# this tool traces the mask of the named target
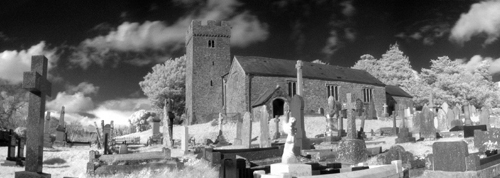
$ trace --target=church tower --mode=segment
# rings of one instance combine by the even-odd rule
[[[223,83],[222,76],[228,72],[231,63],[230,54],[230,42],[231,28],[228,22],[224,21],[207,21],[207,25],[202,25],[201,21],[193,20],[187,31],[185,40],[186,50],[186,113],[190,124],[197,122],[203,123],[209,121],[213,116],[217,116],[223,105]]]

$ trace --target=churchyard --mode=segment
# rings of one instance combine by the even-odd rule
[[[163,119],[153,119],[149,130],[117,137],[113,135],[113,122],[108,124],[101,121],[101,127],[96,126],[95,141],[85,142],[68,139],[64,119],[64,107],[57,125],[55,139],[45,134],[50,126],[50,113],[45,114],[45,96],[51,96],[51,85],[46,79],[47,58],[35,55],[32,59],[32,72],[25,72],[23,87],[30,92],[28,120],[27,129],[10,133],[7,147],[0,147],[0,157],[5,158],[0,161],[0,177],[253,177],[309,177],[313,178],[336,177],[499,177],[500,156],[497,152],[500,135],[497,112],[489,108],[478,109],[470,105],[449,106],[445,103],[436,107],[430,95],[430,103],[419,110],[403,104],[398,104],[395,112],[390,115],[384,110],[383,116],[375,120],[365,118],[374,118],[374,110],[373,103],[366,105],[348,92],[346,103],[336,102],[332,97],[328,98],[328,105],[314,113],[304,113],[304,106],[300,62],[297,62],[298,93],[283,105],[284,115],[275,118],[271,118],[265,105],[254,108],[253,113],[235,114],[220,113],[219,117],[208,123],[185,126],[172,124],[174,117],[170,108],[172,100],[165,101]]]

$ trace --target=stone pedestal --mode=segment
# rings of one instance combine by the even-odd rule
[[[401,128],[399,133],[398,134],[398,138],[396,138],[395,142],[398,143],[415,142],[416,140],[412,135],[412,133],[408,131],[410,130],[407,128]]]
[[[15,178],[51,178],[51,175],[49,174],[44,173],[40,173],[25,171],[21,171],[19,172],[15,172]]]
[[[348,139],[341,141],[338,145],[338,160],[336,160],[343,163],[352,164],[356,164],[363,161],[367,160],[368,156],[366,150],[366,145],[364,141],[365,140],[353,139]]]
[[[271,164],[271,168],[270,174],[260,176],[263,178],[290,177],[308,176],[312,176],[312,169],[311,165],[305,164],[292,164],[279,163],[275,164]]]

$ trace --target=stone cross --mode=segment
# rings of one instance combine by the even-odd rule
[[[300,150],[306,149],[310,149],[309,141],[307,137],[306,137],[304,121],[304,102],[303,97],[299,95],[295,95],[292,99],[290,106],[291,110],[291,117],[294,117],[296,120],[296,124],[297,132],[295,136],[295,146],[298,147],[296,151],[296,155],[300,154]]]
[[[352,112],[354,111],[352,111],[354,107],[352,102],[352,98],[351,93],[347,93],[346,95],[347,101],[347,138],[350,139],[357,139],[356,127],[355,118],[354,114]]]
[[[65,123],[64,118],[65,112],[65,108],[66,107],[62,106],[60,115],[59,124],[60,125],[64,128],[65,128]]]
[[[262,113],[260,124],[260,137],[259,135],[260,142],[259,146],[262,148],[271,147],[271,143],[269,139],[269,113],[268,113],[266,105],[263,105],[261,115]]]
[[[47,73],[48,59],[41,55],[39,56],[32,56],[31,72],[25,72],[23,78],[23,88],[29,91],[29,99],[27,123],[27,150],[25,166],[25,171],[15,173],[15,178],[28,177],[50,177],[50,175],[42,173],[43,161],[43,141],[44,117],[46,96],[51,96],[51,83],[46,79]]]
[[[464,125],[468,126],[472,125],[471,117],[469,116],[471,116],[470,112],[470,108],[469,103],[465,103],[467,104],[463,105],[463,108],[465,120]]]
[[[296,64],[297,74],[297,84],[296,82],[297,88],[297,95],[299,95],[303,97],[304,97],[303,94],[303,81],[302,72],[303,62],[300,60],[298,60]]]

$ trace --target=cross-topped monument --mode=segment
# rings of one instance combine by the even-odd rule
[[[47,73],[48,60],[42,55],[37,56],[32,56],[31,72],[25,72],[23,78],[23,88],[29,91],[29,100],[27,124],[27,150],[25,167],[25,171],[15,172],[15,178],[34,177],[50,178],[51,174],[46,174],[42,172],[43,155],[44,117],[46,96],[51,96],[51,83],[46,79]]]

